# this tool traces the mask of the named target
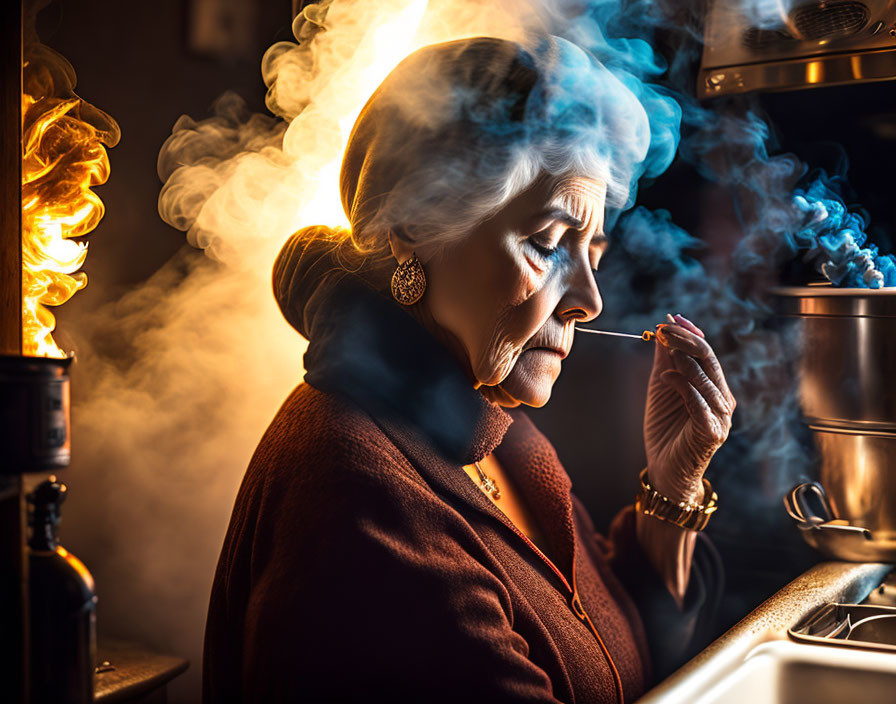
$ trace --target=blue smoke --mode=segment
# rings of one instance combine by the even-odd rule
[[[793,235],[792,242],[795,249],[806,250],[805,260],[812,263],[816,270],[837,286],[856,288],[880,288],[886,286],[896,286],[896,258],[891,254],[880,254],[876,245],[866,243],[866,219],[862,213],[849,210],[842,200],[836,187],[836,181],[822,173],[805,188],[797,188],[794,193],[794,205],[804,216],[804,226]]]
[[[774,146],[771,129],[746,98],[739,111],[734,101],[720,111],[699,105],[691,93],[693,59],[700,40],[698,4],[657,2],[649,0],[592,0],[584,4],[565,1],[559,3],[566,17],[556,32],[586,49],[621,79],[644,106],[650,120],[651,144],[642,171],[647,183],[665,171],[677,153],[709,181],[739,190],[740,197],[762,202],[765,214],[744,219],[746,239],[766,239],[762,252],[755,252],[756,240],[740,246],[739,256],[751,259],[752,252],[760,259],[751,261],[752,267],[775,266],[803,249],[816,270],[836,286],[870,288],[896,285],[894,256],[880,254],[876,246],[866,243],[865,217],[847,209],[840,196],[835,179],[821,173],[810,184],[796,187],[808,168],[792,155],[771,155]],[[671,63],[656,49],[658,32],[671,48]],[[617,221],[622,211],[607,214],[610,227]],[[756,229],[773,228],[776,233],[762,237]],[[633,204],[637,185],[633,185],[628,208]],[[745,1],[745,10],[758,9]]]
[[[636,177],[629,188],[630,198],[623,208],[607,210],[606,228],[612,228],[622,212],[633,206],[636,200],[638,181],[649,183],[668,169],[676,156],[681,134],[682,102],[675,91],[660,83],[661,78],[669,72],[670,67],[665,57],[654,49],[652,42],[652,23],[641,20],[655,14],[654,3],[638,0],[623,7],[618,0],[593,0],[583,3],[572,0],[561,0],[556,3],[556,23],[552,31],[586,50],[617,77],[638,100],[647,114],[650,135],[649,148],[639,168],[634,170]]]
[[[674,223],[670,213],[639,207],[615,215],[610,249],[597,276],[605,303],[600,327],[638,332],[662,320],[667,312],[680,312],[700,324],[718,355],[738,403],[730,438],[714,458],[710,472],[721,493],[735,498],[717,518],[714,529],[743,544],[747,538],[768,544],[800,543],[781,508],[781,495],[796,483],[812,477],[816,454],[798,406],[796,365],[800,348],[800,324],[777,317],[773,292],[788,264],[798,260],[837,286],[872,288],[896,285],[896,260],[866,241],[867,216],[843,203],[843,177],[812,171],[793,154],[782,153],[754,95],[717,100],[704,106],[693,97],[693,76],[702,37],[697,15],[685,4],[641,1],[593,0],[558,33],[582,45],[613,70],[621,69],[645,84],[631,87],[655,116],[651,124],[662,125],[655,136],[661,146],[677,145],[677,160],[705,179],[704,192],[728,209],[721,253]],[[680,134],[674,134],[675,121],[662,119],[673,99],[681,116]]]

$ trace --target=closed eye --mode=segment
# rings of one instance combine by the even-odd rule
[[[557,247],[548,246],[538,242],[535,238],[529,238],[527,241],[534,250],[544,258],[549,258],[557,252]]]

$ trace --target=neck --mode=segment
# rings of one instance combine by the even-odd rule
[[[480,388],[481,384],[476,378],[469,360],[469,355],[458,337],[437,323],[428,305],[425,294],[422,299],[408,308],[411,315],[424,327],[430,332],[437,341],[445,347],[458,363],[474,389]]]
[[[309,344],[305,354],[306,381],[317,390],[344,393],[374,417],[388,423],[397,423],[417,435],[450,461],[465,464],[490,452],[498,443],[510,419],[477,391],[470,375],[446,343],[451,338],[436,338],[434,333],[444,335],[445,331],[437,327],[432,332],[418,315],[426,314],[405,309],[356,278],[345,276],[334,279],[303,312],[309,319]]]
[[[422,300],[409,308],[413,317],[431,333],[455,358],[460,364],[465,374],[470,381],[474,389],[479,389],[488,400],[502,407],[511,408],[519,406],[520,402],[512,396],[499,385],[493,386],[484,386],[476,378],[469,361],[469,355],[458,338],[436,322],[425,300],[425,296]]]

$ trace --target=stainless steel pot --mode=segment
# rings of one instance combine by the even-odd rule
[[[781,314],[802,319],[799,390],[802,412],[814,436],[821,458],[819,480],[829,502],[830,516],[808,522],[806,538],[831,557],[863,561],[875,560],[896,561],[896,289],[839,289],[823,287],[783,288],[775,291]],[[846,531],[851,527],[865,531]]]

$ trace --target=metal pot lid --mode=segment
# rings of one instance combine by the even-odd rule
[[[831,286],[820,285],[804,287],[776,287],[771,290],[776,311],[785,316],[805,317],[822,316],[896,318],[896,287],[888,287],[877,289],[849,288],[838,288]]]

